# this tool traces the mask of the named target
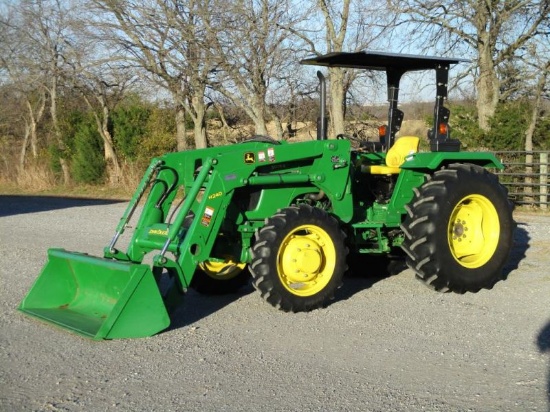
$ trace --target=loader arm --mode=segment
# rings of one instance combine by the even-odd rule
[[[152,161],[148,171],[117,228],[113,242],[118,239],[144,190],[145,181],[151,182],[151,187],[126,252],[118,251],[112,242],[104,251],[104,258],[141,263],[146,255],[154,252],[152,272],[157,276],[165,270],[178,277],[173,287],[182,290],[189,287],[198,265],[212,258],[217,259],[212,252],[223,226],[241,247],[240,252],[236,251],[233,259],[247,264],[250,259],[249,249],[255,232],[264,225],[266,219],[274,214],[282,207],[290,206],[295,199],[307,193],[322,193],[330,202],[332,211],[341,221],[351,221],[353,214],[353,201],[350,187],[350,141],[337,141],[314,141],[292,144],[273,142],[249,142],[236,145],[169,154]],[[246,191],[259,194],[256,202],[248,202],[248,207],[243,210],[235,206]],[[179,187],[183,190],[184,198],[180,206],[172,206]],[[156,173],[153,179],[146,175]]]
[[[101,257],[57,249],[48,250],[48,262],[19,309],[28,314],[94,339],[109,339],[152,335],[170,326],[169,312],[181,302],[181,295],[190,285],[198,264],[220,258],[212,253],[220,234],[233,237],[241,251],[231,251],[238,262],[250,263],[250,249],[253,236],[278,209],[286,207],[307,194],[325,199],[330,212],[346,223],[353,218],[353,202],[350,185],[350,141],[312,141],[292,144],[267,140],[168,154],[153,160],[116,228],[115,234]],[[135,211],[142,209],[125,251],[116,248]],[[144,264],[144,257],[153,255],[152,265]],[[169,280],[167,288],[163,283],[166,274]],[[184,200],[175,202],[182,194]],[[145,201],[140,200],[147,194]]]
[[[209,259],[222,225],[237,227],[243,238],[240,259],[248,262],[248,249],[253,232],[263,225],[265,219],[273,214],[282,206],[288,206],[298,193],[323,191],[330,199],[336,214],[342,219],[351,219],[353,211],[352,201],[348,186],[350,158],[350,146],[348,141],[334,142],[313,141],[300,144],[281,144],[274,147],[267,143],[257,142],[231,146],[232,150],[215,148],[167,155],[163,158],[164,164],[157,181],[163,181],[162,187],[173,187],[175,177],[166,170],[179,170],[184,172],[177,176],[176,186],[184,186],[185,199],[171,222],[161,222],[162,217],[168,214],[168,208],[158,205],[158,197],[165,195],[163,190],[157,190],[155,185],[146,203],[127,253],[129,260],[140,263],[146,254],[154,250],[159,250],[153,261],[154,268],[170,268],[177,272],[181,288],[188,287],[198,264]],[[238,188],[257,188],[262,191],[259,202],[252,209],[245,211],[242,222],[227,221],[227,212]],[[256,160],[270,151],[274,152],[272,158],[265,161],[250,161],[252,154]],[[166,196],[166,201],[172,201],[173,194]],[[166,252],[171,252],[175,257],[168,258]]]

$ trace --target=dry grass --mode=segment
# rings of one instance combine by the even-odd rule
[[[140,181],[149,162],[145,161],[121,164],[121,177],[117,183],[106,182],[104,185],[60,184],[46,164],[38,162],[28,165],[24,168],[7,168],[0,174],[0,193],[21,194],[32,194],[95,197],[102,198],[130,198]],[[215,124],[209,124],[209,142],[213,145],[225,145],[251,138],[254,134],[253,125],[244,125],[233,128],[223,128],[221,124]],[[285,135],[284,139],[293,142],[312,140],[316,139],[316,124],[312,122],[293,122],[290,128],[293,133],[291,137]],[[349,124],[349,133],[364,138],[377,138],[377,127],[380,122],[375,122],[357,122]],[[415,134],[416,130],[425,126],[419,125],[414,121],[404,121],[402,133]],[[277,133],[274,122],[268,122],[267,127],[269,136],[276,136]],[[283,123],[283,129],[287,131],[287,124]],[[425,135],[424,131],[418,135]]]
[[[51,170],[44,165],[35,164],[24,168],[18,168],[15,180],[18,187],[24,190],[41,191],[52,189],[56,186],[56,180]]]
[[[422,138],[427,136],[428,127],[424,121],[420,120],[404,120],[401,129],[399,133],[400,136],[417,136]]]
[[[128,163],[124,163],[121,168],[121,178],[117,185],[111,185],[111,189],[118,189],[121,193],[125,193],[129,196],[131,196],[133,192],[138,185],[141,180],[148,165],[149,164]]]

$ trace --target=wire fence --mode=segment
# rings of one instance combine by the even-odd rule
[[[505,166],[504,170],[498,172],[499,178],[501,183],[508,188],[509,193],[509,197],[516,205],[527,205],[547,210],[550,204],[549,199],[548,159],[550,151],[502,151],[494,153]]]

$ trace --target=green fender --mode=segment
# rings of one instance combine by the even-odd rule
[[[454,163],[470,163],[489,168],[504,169],[504,165],[499,161],[493,153],[487,152],[427,152],[425,153],[417,153],[410,156],[400,167],[407,170],[436,170],[447,164]]]

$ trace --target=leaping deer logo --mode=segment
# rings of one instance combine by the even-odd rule
[[[248,164],[250,164],[255,162],[255,158],[254,153],[248,152],[249,153],[245,153],[244,162]]]

